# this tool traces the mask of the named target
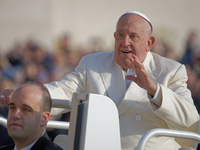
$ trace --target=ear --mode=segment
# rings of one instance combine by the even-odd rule
[[[41,126],[46,126],[50,116],[50,112],[43,112],[41,118]]]
[[[148,39],[147,52],[151,50],[151,48],[155,42],[155,37],[154,36],[150,36],[149,41]]]
[[[114,32],[114,37],[116,40],[116,32]]]

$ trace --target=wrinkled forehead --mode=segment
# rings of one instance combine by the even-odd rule
[[[119,21],[123,16],[133,14],[134,15],[138,15],[139,16],[148,22],[151,28],[151,34],[153,32],[153,28],[152,23],[148,17],[142,13],[138,11],[129,11],[125,13],[119,18],[118,23]]]

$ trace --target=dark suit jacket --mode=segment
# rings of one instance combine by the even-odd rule
[[[42,137],[40,137],[38,141],[32,146],[31,150],[63,150],[63,149],[51,141],[46,132]],[[0,147],[0,150],[13,150],[15,145],[16,144],[10,144],[12,145],[8,145]]]

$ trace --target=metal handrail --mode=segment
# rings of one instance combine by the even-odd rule
[[[69,109],[69,107],[70,107],[72,102],[70,100],[56,99],[52,99],[52,107],[55,108],[62,108]]]
[[[69,129],[70,122],[69,124],[69,122],[61,121],[55,121],[49,120],[47,124],[47,128],[51,128],[62,129]],[[0,116],[0,125],[4,125],[2,126],[7,127],[7,119],[4,118]]]
[[[55,121],[49,120],[47,124],[47,128],[51,128],[62,129],[69,129],[70,122],[69,124],[69,122],[61,121]],[[69,108],[69,106],[71,102],[68,100],[53,99],[52,102],[53,109],[54,108],[67,108],[65,109]],[[1,116],[0,117],[0,125],[4,125],[2,126],[7,127],[7,119]]]
[[[7,125],[7,119],[4,118],[0,116],[0,125],[3,125],[5,128]]]
[[[149,139],[155,136],[163,136],[172,137],[181,138],[193,140],[200,142],[200,135],[196,133],[187,131],[172,130],[170,129],[154,129],[150,130],[143,135],[138,144],[137,149],[138,150],[144,150],[145,146]]]
[[[49,120],[47,124],[47,128],[51,128],[62,129],[69,129],[70,122],[69,124],[69,122],[61,121],[53,121]]]

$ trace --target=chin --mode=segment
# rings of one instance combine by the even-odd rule
[[[122,70],[126,70],[126,72],[129,68],[133,68],[132,67],[126,64],[122,64],[124,65],[119,65],[124,69]]]
[[[21,137],[19,135],[19,133],[15,133],[11,132],[13,133],[9,133],[9,136],[14,139],[15,138]]]
[[[128,62],[123,62],[123,64],[122,62],[120,66],[125,69],[133,68],[132,67],[132,63]]]

